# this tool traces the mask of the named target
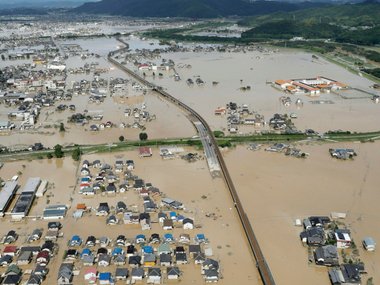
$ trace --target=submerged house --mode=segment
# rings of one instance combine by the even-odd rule
[[[57,283],[59,285],[68,285],[72,284],[73,276],[74,265],[71,263],[64,263],[60,266],[58,274]]]
[[[361,283],[361,273],[364,272],[364,266],[360,264],[342,264],[341,266],[333,269],[329,270],[329,277],[332,284],[333,285],[360,285]]]
[[[90,284],[95,284],[97,279],[97,269],[95,267],[91,267],[86,269],[85,268],[84,276],[84,280]]]
[[[318,265],[331,266],[335,266],[339,265],[339,259],[338,254],[337,247],[333,245],[324,245],[326,246],[321,246],[315,249],[314,254],[315,263]]]
[[[303,243],[305,243],[311,246],[315,246],[324,245],[326,241],[325,233],[322,227],[310,227],[309,229],[308,227],[305,231],[301,232],[300,237]]]
[[[179,279],[181,273],[178,267],[168,267],[167,270],[167,278],[170,280],[175,280]]]
[[[160,284],[162,276],[161,269],[156,267],[153,267],[148,269],[147,279],[147,283]]]
[[[115,279],[118,280],[125,280],[127,279],[129,275],[129,272],[128,268],[116,268],[115,275]]]
[[[133,283],[137,281],[141,281],[144,277],[145,273],[144,275],[144,269],[142,268],[132,268],[131,275],[131,279]]]
[[[22,278],[22,272],[20,268],[17,265],[13,264],[11,265],[10,265],[4,274],[3,273],[4,278],[2,282],[3,285],[15,285],[19,284]]]

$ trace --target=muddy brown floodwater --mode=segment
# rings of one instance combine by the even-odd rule
[[[137,151],[133,151],[107,154],[97,154],[87,155],[82,158],[91,161],[98,159],[113,165],[116,159],[133,159],[136,165],[135,174],[159,188],[166,196],[183,202],[186,208],[185,215],[194,218],[196,224],[202,225],[200,229],[186,231],[193,238],[196,233],[204,233],[210,242],[214,258],[220,261],[223,278],[218,283],[227,285],[235,283],[246,285],[261,284],[257,271],[237,215],[223,180],[211,178],[205,159],[190,163],[178,158],[171,160],[162,160],[158,153],[158,149],[153,148],[153,157],[143,159],[139,158]],[[60,264],[69,239],[76,233],[84,239],[91,234],[99,238],[105,235],[114,240],[119,234],[124,234],[128,238],[133,238],[141,232],[147,236],[157,231],[161,236],[165,233],[158,223],[152,225],[152,230],[142,232],[140,226],[129,226],[121,224],[114,226],[106,226],[105,217],[96,217],[94,213],[85,215],[82,219],[75,220],[72,215],[78,203],[84,203],[89,207],[97,208],[100,202],[107,202],[113,208],[119,200],[124,201],[130,209],[143,209],[141,197],[132,190],[112,196],[97,195],[93,198],[84,198],[78,192],[77,182],[78,164],[68,157],[63,159],[37,160],[31,162],[23,161],[6,163],[0,171],[0,176],[7,180],[21,170],[20,185],[24,184],[28,177],[38,176],[49,181],[53,187],[47,191],[44,197],[36,200],[30,214],[32,216],[40,216],[46,204],[69,204],[70,208],[63,222],[64,237],[58,240],[59,248],[58,254],[48,265],[50,271],[46,284],[55,284],[58,270]],[[21,223],[13,223],[8,216],[1,220],[0,237],[13,228],[21,235],[16,245],[21,246],[27,236],[34,228],[41,227],[46,231],[47,221],[37,220],[31,218]],[[199,267],[194,265],[192,261],[188,264],[179,266],[183,273],[181,284],[200,284],[204,282]],[[77,266],[82,269],[80,275],[74,278],[74,284],[85,284],[83,277],[83,268],[80,263],[76,261]],[[175,238],[185,231],[181,228],[172,231]],[[102,272],[109,271],[114,272],[115,266],[97,269]],[[25,269],[32,268],[32,264],[21,268]],[[205,217],[209,213],[213,213],[212,217]],[[196,150],[189,148],[187,152]],[[0,272],[6,271],[3,267]]]
[[[302,244],[299,237],[302,228],[294,226],[295,219],[308,217],[312,215],[328,215],[332,212],[342,212],[347,213],[347,218],[342,220],[351,231],[353,239],[359,250],[360,258],[365,264],[368,275],[363,275],[363,284],[367,277],[373,277],[375,284],[380,280],[380,275],[378,269],[380,262],[380,252],[366,252],[361,245],[362,239],[367,236],[372,236],[376,241],[380,240],[378,201],[380,197],[378,186],[378,174],[380,167],[380,142],[362,144],[358,143],[341,143],[337,144],[305,145],[298,146],[304,151],[311,154],[307,159],[299,159],[276,153],[271,153],[260,150],[255,152],[248,150],[243,145],[225,153],[226,162],[239,195],[248,215],[277,284],[329,284],[328,268],[308,264],[308,256],[307,249]],[[353,161],[341,161],[331,158],[328,149],[342,147],[354,148],[358,155]]]

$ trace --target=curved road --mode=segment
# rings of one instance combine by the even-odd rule
[[[118,40],[127,46],[126,47],[110,53],[108,55],[108,60],[117,67],[124,71],[139,82],[156,92],[166,99],[184,110],[187,114],[187,116],[195,126],[200,134],[205,150],[206,154],[210,156],[212,161],[215,156],[215,163],[218,164],[214,170],[210,166],[210,162],[208,161],[210,170],[212,173],[218,171],[218,166],[219,166],[226,184],[228,188],[237,211],[243,228],[252,252],[256,260],[256,264],[260,274],[262,281],[264,285],[276,285],[269,267],[262,252],[249,220],[245,212],[230,175],[212,131],[207,122],[194,110],[179,100],[163,90],[162,88],[151,83],[114,59],[112,58],[115,54],[126,51],[129,47],[127,43],[119,39]],[[202,134],[204,130],[206,133]]]

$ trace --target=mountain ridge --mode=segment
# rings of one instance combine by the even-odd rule
[[[322,6],[328,4],[308,2],[297,3],[293,3],[277,1],[261,1],[249,2],[241,0],[101,0],[103,1],[86,3],[72,10],[72,12],[79,13],[116,15],[138,17],[172,17],[195,18],[211,18],[231,16],[242,16],[259,15],[283,11],[293,11],[306,8]]]

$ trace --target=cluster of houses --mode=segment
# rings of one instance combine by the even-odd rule
[[[172,69],[175,65],[173,61],[172,60],[168,60],[162,59],[163,61],[161,62],[163,63],[157,64],[153,62],[141,63],[137,62],[133,63],[138,67],[138,70],[142,72],[147,71],[168,71]]]
[[[97,237],[91,235],[84,237],[73,235],[68,242],[63,261],[60,267],[57,279],[58,284],[70,284],[75,283],[75,273],[79,268],[82,272],[84,280],[90,284],[113,284],[118,280],[128,280],[131,284],[145,279],[147,283],[160,284],[165,280],[179,280],[183,273],[182,266],[192,263],[198,266],[203,277],[206,282],[217,282],[220,278],[220,268],[219,261],[215,260],[208,240],[203,233],[193,234],[192,230],[196,228],[193,219],[184,216],[184,205],[179,201],[166,197],[162,197],[159,189],[133,174],[135,163],[131,160],[116,160],[114,167],[96,160],[91,163],[85,160],[80,171],[80,190],[82,194],[99,182],[103,183],[103,192],[112,193],[132,190],[142,199],[142,206],[138,212],[135,207],[129,207],[122,199],[112,207],[106,202],[101,202],[96,209],[96,216],[105,217],[107,225],[113,225],[122,224],[127,227],[140,224],[141,232],[133,237],[127,237],[123,234],[119,234],[112,238],[107,236]],[[157,232],[152,231],[152,222],[160,225],[161,230]],[[123,176],[125,181],[116,187],[115,183],[119,181],[119,176]],[[173,232],[176,227],[184,232],[174,236]],[[90,169],[96,169],[97,174],[92,177]],[[149,230],[149,235],[143,232]]]
[[[115,160],[114,170],[110,165],[102,163],[96,159],[91,165],[92,167],[99,170],[95,177],[91,177],[89,161],[85,160],[82,165],[79,189],[79,193],[85,196],[93,196],[97,192],[101,192],[111,196],[117,193],[123,193],[130,190],[134,190],[143,201],[140,213],[132,208],[128,208],[126,204],[121,200],[116,204],[113,211],[107,202],[101,202],[96,210],[96,216],[106,216],[106,225],[115,225],[122,222],[127,225],[140,225],[142,230],[150,230],[152,220],[158,221],[164,230],[171,230],[175,228],[183,228],[184,230],[193,229],[195,227],[193,219],[185,216],[181,213],[185,206],[179,201],[166,197],[162,199],[160,190],[132,173],[135,165],[133,160]],[[120,180],[119,175],[124,175],[124,181],[117,185]]]
[[[224,107],[219,107],[215,109],[214,114],[219,116],[227,114],[227,123],[228,129],[230,133],[237,133],[239,125],[252,125],[256,127],[263,127],[265,123],[264,116],[254,112],[250,110],[247,104],[243,104],[239,107],[237,103],[230,102]]]
[[[329,149],[329,152],[332,157],[342,160],[353,159],[357,154],[354,149],[337,148],[335,149]]]
[[[44,242],[40,245],[35,245],[41,241],[43,234],[43,229],[36,229],[27,236],[26,244],[20,246],[14,245],[18,238],[18,234],[14,231],[9,231],[7,235],[5,235],[2,241],[5,244],[0,255],[0,266],[6,267],[5,273],[0,276],[0,283],[6,285],[19,285],[23,280],[23,284],[30,285],[40,285],[47,277],[49,270],[47,266],[58,250],[57,245],[50,239],[48,234],[46,234]],[[58,232],[61,224],[54,222],[48,223],[48,232]],[[33,263],[32,270],[23,270],[24,266],[29,265],[29,266]]]
[[[19,129],[23,130],[36,128],[37,121],[42,108],[53,106],[61,100],[70,101],[74,95],[89,95],[89,103],[102,103],[108,92],[108,81],[99,77],[99,74],[109,70],[96,69],[96,63],[89,64],[82,69],[94,73],[94,79],[90,81],[84,80],[74,81],[71,86],[66,85],[67,70],[63,60],[69,57],[67,55],[63,58],[58,57],[58,48],[55,53],[46,58],[35,57],[32,64],[26,64],[15,66],[7,66],[1,69],[0,76],[0,103],[4,103],[9,106],[16,107],[8,113],[8,117],[9,121],[0,121],[0,130],[6,130]],[[125,94],[128,80],[118,78],[110,80],[109,89],[111,94]],[[69,106],[62,104],[57,107],[57,111],[65,111],[68,107],[71,111],[75,111],[75,104]],[[64,49],[70,50],[70,44],[67,46],[63,43]],[[96,126],[92,129],[98,130],[102,126]],[[76,123],[83,123],[85,120],[77,120]],[[95,115],[91,117],[98,118]]]
[[[111,96],[114,95],[119,96],[126,95],[127,91],[128,91],[127,89],[129,81],[128,79],[120,78],[113,78],[115,79],[111,79],[109,83],[110,93],[111,91]]]
[[[116,160],[114,166],[104,163],[99,160],[95,160],[91,163],[85,159],[82,164],[80,172],[81,177],[80,178],[79,193],[86,196],[90,196],[95,195],[97,191],[103,192],[107,194],[115,194],[118,192],[123,193],[136,186],[138,189],[141,183],[141,187],[145,186],[142,180],[133,174],[132,171],[135,167],[135,164],[133,160]],[[90,168],[97,171],[96,175],[92,176]],[[124,181],[120,182],[120,174],[124,174]],[[134,184],[130,183],[134,180]],[[120,183],[118,186],[117,183]]]
[[[160,156],[164,159],[172,159],[177,155],[185,151],[184,150],[182,147],[174,146],[161,146],[159,152]]]
[[[307,94],[313,96],[318,96],[322,92],[328,93],[332,90],[337,90],[348,87],[344,84],[338,81],[321,76],[313,78],[299,79],[281,80],[277,80],[274,82],[274,86],[281,89],[288,93],[295,94]]]
[[[352,285],[357,284],[361,284],[361,274],[365,273],[364,265],[357,257],[358,253],[354,253],[356,245],[354,243],[352,239],[350,230],[345,228],[339,228],[336,223],[331,220],[328,216],[311,216],[311,217],[304,219],[302,224],[304,229],[300,234],[300,238],[303,244],[309,247],[311,255],[309,257],[309,262],[313,262],[317,265],[321,266],[325,266],[330,268],[328,273],[330,280],[333,285],[348,284]],[[363,242],[364,248],[368,250],[374,250],[375,245],[373,239],[367,237]],[[344,263],[340,263],[340,255],[346,254],[341,251],[345,249],[352,249],[352,254],[349,259],[347,256],[342,257]],[[368,242],[368,249],[366,246],[365,241]],[[301,221],[298,221],[299,225],[301,225]]]
[[[64,71],[43,68],[39,69],[34,67],[30,64],[26,64],[19,66],[10,66],[4,67],[1,71],[1,81],[0,88],[3,92],[0,92],[0,101],[13,109],[8,112],[8,119],[16,125],[16,121],[20,121],[17,127],[21,129],[26,129],[33,128],[37,122],[40,112],[43,107],[48,107],[53,105],[60,100],[69,100],[72,98],[65,95],[69,94],[65,90],[66,84]],[[4,124],[3,128],[10,129],[8,121],[8,127]]]
[[[81,74],[85,73],[88,74],[91,72],[93,72],[95,74],[105,73],[109,71],[109,69],[107,68],[102,68],[98,67],[99,63],[97,62],[93,62],[89,63],[85,63],[83,66],[79,67],[72,68],[68,68],[67,71],[70,74]]]
[[[58,49],[50,37],[39,37],[31,38],[23,37],[26,35],[23,35],[19,38],[7,39],[4,43],[4,40],[2,46],[6,48],[1,52],[5,59],[10,60],[23,60],[32,58],[34,63],[42,63],[46,64],[47,60],[55,57],[58,53]]]
[[[269,121],[269,125],[273,130],[280,131],[290,131],[295,130],[295,128],[294,124],[291,119],[287,114],[279,114],[277,113],[273,115],[273,116]]]
[[[281,143],[276,143],[272,145],[266,148],[265,147],[265,151],[272,152],[283,153],[287,156],[292,156],[298,158],[306,158],[309,154],[295,147],[293,147],[289,145]],[[256,150],[257,149],[253,146],[252,148],[250,145],[250,149],[252,150]]]
[[[160,284],[165,280],[176,280],[180,279],[183,273],[181,269],[184,265],[192,263],[198,266],[206,282],[215,282],[219,280],[220,276],[220,269],[219,262],[211,257],[213,251],[205,245],[208,241],[203,234],[197,234],[191,242],[190,235],[180,235],[176,240],[171,233],[167,233],[160,237],[158,233],[153,233],[149,238],[142,234],[138,234],[133,238],[127,239],[124,235],[120,234],[113,240],[105,236],[97,238],[93,236],[89,236],[84,240],[80,237],[75,235],[69,240],[67,249],[65,253],[63,262],[60,267],[58,275],[58,284],[73,284],[75,268],[83,268],[83,279],[90,284],[96,283],[98,279],[100,284],[112,284],[118,280],[129,280],[133,283],[141,281],[145,279],[147,283]],[[115,269],[107,271],[108,268],[113,265]]]
[[[144,103],[138,106],[133,106],[127,107],[124,111],[124,115],[127,121],[116,124],[110,121],[96,123],[96,121],[101,121],[103,118],[103,110],[92,111],[84,110],[84,113],[75,113],[70,115],[67,119],[68,123],[73,123],[79,126],[83,126],[92,122],[94,123],[89,126],[89,130],[94,132],[114,127],[125,128],[136,128],[145,129],[145,125],[146,123],[156,119],[156,115],[152,114],[146,109],[146,105]],[[101,93],[93,94],[93,92],[99,92],[97,88],[97,90],[91,90],[89,100],[93,102],[99,103],[104,102],[104,98],[107,96],[106,93]],[[72,111],[76,111],[75,105],[68,106],[63,104],[61,104],[56,108],[60,111],[64,111],[68,108]]]
[[[86,49],[86,50],[82,48],[79,44],[71,43],[60,43],[60,46],[62,51],[65,58],[80,56],[83,59],[91,57],[95,57],[98,58],[99,56],[97,54],[91,53]]]

